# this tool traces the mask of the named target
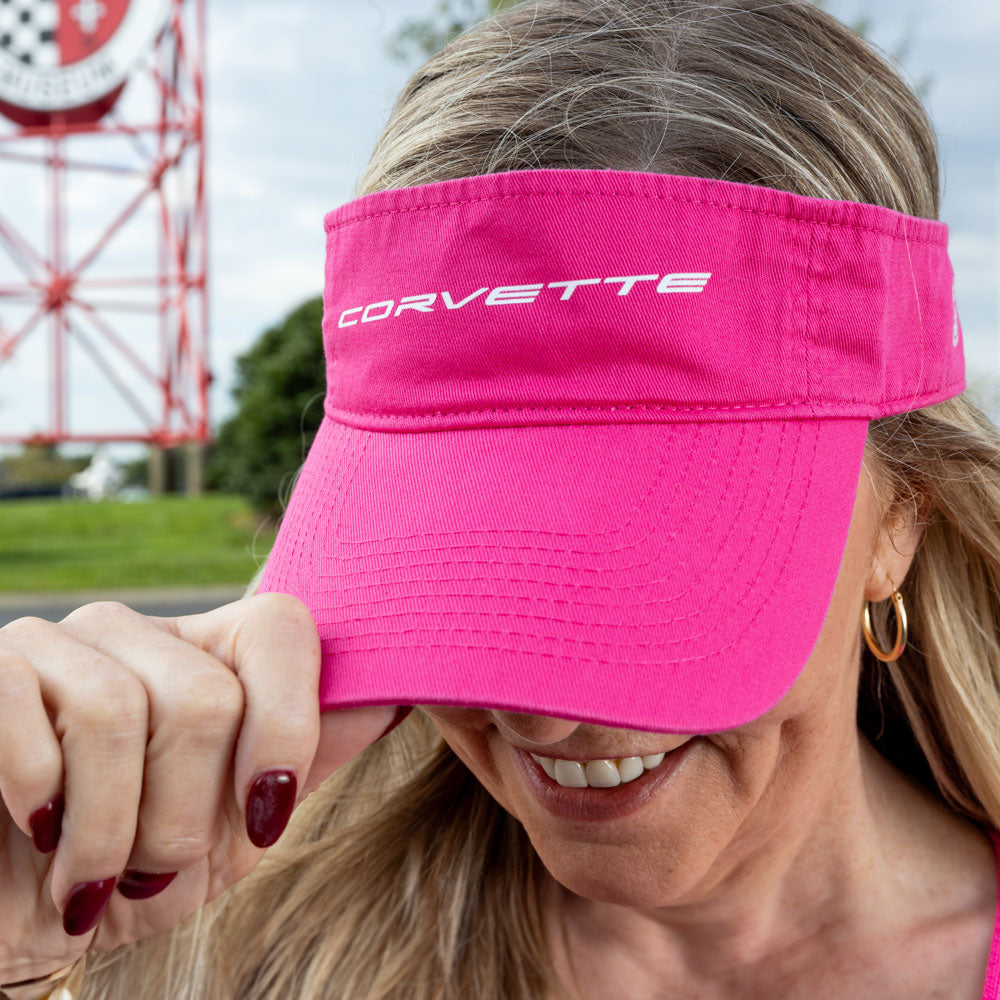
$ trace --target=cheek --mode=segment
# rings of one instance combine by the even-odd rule
[[[781,726],[764,719],[733,731],[705,736],[698,770],[691,774],[682,794],[670,805],[665,803],[659,820],[675,823],[680,836],[717,854],[724,852],[727,845],[744,836],[745,831],[754,826],[776,782],[780,780]]]
[[[680,772],[639,811],[614,822],[586,824],[563,824],[514,788],[516,812],[544,866],[555,880],[577,895],[618,905],[656,907],[692,901],[702,896],[742,863],[749,852],[760,847],[784,829],[791,796],[775,796],[768,802],[778,737],[775,728],[758,734],[719,734],[703,738]],[[781,804],[783,816],[772,814],[773,804]]]
[[[452,749],[498,803],[522,823],[531,843],[551,875],[571,891],[589,898],[634,905],[663,905],[703,891],[739,863],[748,853],[785,828],[797,796],[780,774],[787,718],[776,711],[738,730],[703,736],[681,775],[641,809],[622,820],[582,824],[566,823],[552,816],[537,802],[488,712],[454,707],[422,706]]]
[[[689,826],[704,832],[709,828],[721,831],[744,817],[760,797],[772,775],[782,734],[782,721],[772,713],[740,729],[701,737],[697,755],[688,762],[682,788],[660,797],[623,825],[618,823],[612,837],[620,837],[623,830],[645,831],[639,839],[648,838],[650,825],[663,830],[665,824],[673,831],[672,840]],[[513,751],[496,729],[492,716],[485,710],[436,705],[418,707],[430,717],[443,738],[488,791],[502,805],[525,824],[558,826],[555,820],[536,801],[513,758]],[[601,839],[600,824],[591,830],[595,838]]]
[[[492,719],[486,710],[434,705],[430,706],[415,706],[430,717],[442,737],[451,749],[502,806],[515,814],[504,788],[504,783],[499,770],[497,757],[502,748],[493,743],[499,738],[492,726]]]
[[[785,770],[786,733],[782,724],[766,717],[738,730],[712,738],[716,756],[706,782],[706,810],[710,815],[706,829],[720,854],[739,857],[749,848],[759,847],[783,828],[791,818],[794,800]]]

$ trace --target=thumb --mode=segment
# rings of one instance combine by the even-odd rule
[[[304,787],[304,794],[308,795],[322,784],[332,773],[362,752],[367,747],[385,735],[408,715],[413,706],[391,706],[381,705],[324,711],[320,718],[320,736],[317,750]]]

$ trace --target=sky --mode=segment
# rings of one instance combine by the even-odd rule
[[[367,160],[396,95],[414,66],[393,62],[385,44],[403,21],[436,7],[433,0],[208,0],[207,132],[209,161],[211,362],[216,377],[211,398],[213,424],[230,415],[234,358],[301,301],[322,292],[324,253],[323,214],[351,198],[356,179]],[[1000,421],[1000,235],[1000,4],[993,0],[957,0],[947,5],[929,0],[830,0],[829,9],[849,24],[862,14],[872,18],[871,38],[890,52],[905,46],[905,70],[914,81],[929,80],[926,100],[940,138],[945,182],[943,218],[951,227],[951,251],[966,342],[969,388]],[[22,431],[44,419],[45,337],[0,369],[0,428]],[[70,420],[80,429],[111,421],[137,426],[128,410],[114,399],[105,382],[82,357],[74,361],[77,379]],[[0,163],[0,211],[40,234],[46,195],[27,170]],[[77,247],[124,194],[90,175],[68,192]],[[109,268],[148,253],[149,231],[136,224],[106,256]],[[132,335],[137,353],[155,361],[155,337],[137,324]],[[0,305],[0,323],[10,330],[18,316]],[[137,449],[121,446],[115,455],[132,458]],[[0,261],[0,284],[11,278]],[[140,92],[122,98],[139,104]]]

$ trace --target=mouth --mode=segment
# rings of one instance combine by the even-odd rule
[[[662,764],[668,750],[643,756],[633,755],[624,757],[581,760],[548,757],[532,753],[530,755],[549,777],[562,787],[578,787],[609,788],[628,783],[641,777],[645,770],[650,770]]]
[[[643,807],[654,797],[665,792],[682,774],[682,766],[701,740],[693,737],[668,752],[641,757],[575,761],[562,758],[545,758],[516,747],[512,747],[516,761],[531,791],[542,806],[553,815],[565,819],[581,821],[603,821],[623,817]]]

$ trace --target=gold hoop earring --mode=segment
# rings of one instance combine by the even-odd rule
[[[893,662],[899,658],[906,645],[908,630],[908,624],[902,595],[895,587],[890,577],[890,582],[893,586],[892,599],[894,603],[896,622],[896,635],[893,649],[889,653],[885,653],[879,646],[872,630],[870,611],[870,601],[866,601],[864,611],[862,626],[866,642],[873,655],[882,662]]]

